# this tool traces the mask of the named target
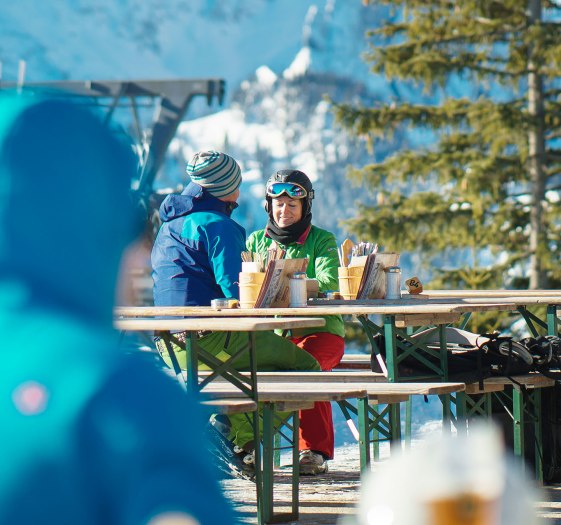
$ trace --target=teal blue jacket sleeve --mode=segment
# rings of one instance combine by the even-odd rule
[[[225,297],[239,299],[239,274],[241,271],[241,252],[245,250],[245,231],[236,224],[232,222],[210,223],[207,230],[208,254],[213,269],[216,282],[222,290]]]

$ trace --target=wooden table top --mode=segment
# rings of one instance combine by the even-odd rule
[[[452,299],[467,300],[483,300],[487,301],[498,300],[504,300],[518,304],[561,304],[561,290],[553,290],[549,289],[537,290],[516,290],[495,289],[491,290],[425,290],[418,296],[418,300],[448,300]],[[411,295],[406,295],[407,300],[412,299],[417,296]]]
[[[114,312],[116,317],[145,317],[168,316],[219,317],[296,316],[351,315],[366,315],[375,314],[398,315],[439,314],[463,313],[481,311],[506,311],[516,309],[516,304],[503,301],[470,301],[452,300],[443,302],[426,299],[402,299],[400,300],[374,300],[366,302],[344,301],[334,301],[328,305],[313,305],[301,308],[265,308],[245,309],[237,308],[216,310],[210,307],[147,307],[124,306],[116,307]]]
[[[202,330],[221,331],[262,331],[282,329],[321,327],[325,326],[325,320],[321,318],[310,317],[288,318],[257,318],[253,317],[237,318],[214,318],[206,317],[202,318],[148,319],[114,319],[114,325],[116,329],[130,331],[198,331]]]
[[[285,399],[290,399],[291,394],[295,398],[307,398],[316,401],[329,401],[331,396],[344,393],[350,396],[363,397],[368,396],[400,394],[405,396],[412,395],[435,395],[461,391],[465,391],[465,383],[456,382],[410,383],[405,382],[399,383],[359,381],[345,382],[328,381],[324,382],[290,381],[288,377],[286,382],[269,381],[259,377],[258,384],[259,400],[266,401],[266,395],[277,395]],[[236,388],[226,381],[214,381],[202,389],[201,393],[212,397],[226,394],[231,396],[236,394]]]

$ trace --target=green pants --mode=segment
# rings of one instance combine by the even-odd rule
[[[320,371],[320,365],[311,355],[288,340],[269,331],[264,332],[255,332],[255,347],[256,367],[258,371]],[[219,359],[225,361],[238,350],[249,345],[249,334],[245,332],[214,332],[197,340],[198,345]],[[229,416],[231,426],[230,439],[236,444],[241,447],[253,440],[253,430],[250,418],[245,414],[234,414]],[[249,358],[249,352],[244,352],[233,361],[233,368],[242,371],[248,371],[250,367]],[[174,344],[173,348],[182,369],[186,369],[186,354],[185,349]],[[167,353],[158,345],[165,362],[171,367],[171,361]],[[208,369],[205,365],[200,364],[200,369]]]

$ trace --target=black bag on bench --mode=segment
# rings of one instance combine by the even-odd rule
[[[489,334],[476,334],[454,328],[446,327],[446,333],[448,356],[448,380],[470,383],[476,382],[492,376],[509,376],[527,373],[535,369],[534,358],[525,346],[509,337],[503,336],[497,333]],[[415,376],[436,376],[434,370],[412,356],[408,356],[400,362],[398,369],[399,373],[402,377]],[[437,329],[430,329],[410,337],[436,350],[440,349]],[[385,359],[385,338],[379,334],[374,339],[380,355]],[[440,362],[438,357],[424,352],[423,357],[438,368]],[[382,372],[373,351],[371,359],[371,369],[376,372]],[[399,343],[406,347],[413,346],[410,342],[397,335]]]

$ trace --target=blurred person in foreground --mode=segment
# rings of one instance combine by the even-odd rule
[[[202,428],[205,424],[203,416],[175,382],[139,353],[127,356],[117,345],[118,336],[112,328],[112,311],[118,266],[122,251],[141,230],[130,199],[130,181],[136,169],[129,143],[109,131],[91,111],[59,98],[46,98],[38,94],[0,95],[0,330],[4,352],[0,378],[0,426],[2,437],[2,466],[0,470],[0,524],[104,524],[181,524],[185,525],[231,523],[236,519],[221,493],[205,451]]]
[[[247,250],[265,255],[269,249],[278,246],[286,251],[286,258],[308,258],[307,277],[318,281],[320,291],[338,289],[338,259],[335,235],[312,224],[312,202],[314,191],[309,177],[301,171],[292,169],[278,171],[269,178],[266,185],[266,210],[269,216],[266,228],[252,233],[247,240]],[[316,402],[313,409],[300,411],[300,437],[299,441],[300,457],[299,466],[301,475],[316,475],[327,472],[328,468],[327,460],[334,458],[334,433],[331,402]],[[326,324],[322,329],[313,328],[292,330],[291,337],[292,342],[313,356],[319,363],[323,371],[330,371],[340,362],[344,352],[344,325],[341,315],[325,316]]]
[[[180,195],[169,194],[160,207],[161,226],[151,252],[154,284],[154,305],[159,306],[210,306],[212,298],[239,298],[239,274],[242,268],[241,252],[245,250],[246,230],[231,218],[237,206],[242,179],[241,170],[235,159],[224,153],[210,150],[196,153],[185,169],[191,180]],[[320,370],[317,360],[287,339],[268,331],[255,332],[256,356],[256,368],[262,371],[291,370]],[[249,334],[245,332],[204,331],[199,333],[196,343],[223,362],[249,345]],[[227,436],[233,443],[243,465],[251,472],[254,468],[254,440],[252,422],[245,414],[232,414],[226,422]],[[231,364],[238,370],[250,370],[249,352],[242,352]],[[186,352],[184,347],[174,344],[173,348],[181,368],[186,369]],[[155,343],[167,364],[171,365],[167,348],[160,338]],[[176,338],[184,342],[185,333],[177,333]],[[199,362],[199,370],[209,369]]]

